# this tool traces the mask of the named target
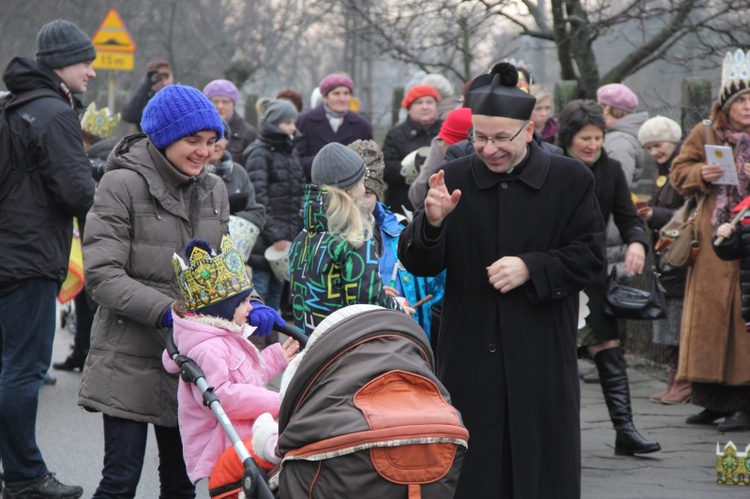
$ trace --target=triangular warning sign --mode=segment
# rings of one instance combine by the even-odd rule
[[[131,36],[116,9],[110,9],[105,18],[93,37],[92,41],[98,51],[134,53],[137,48]]]

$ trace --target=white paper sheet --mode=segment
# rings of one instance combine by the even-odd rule
[[[722,177],[711,183],[718,185],[738,185],[739,181],[731,147],[727,146],[712,145],[706,144],[705,148],[707,163],[720,165],[724,172]]]

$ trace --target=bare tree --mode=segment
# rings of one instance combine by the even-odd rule
[[[620,81],[657,61],[693,67],[706,67],[720,58],[712,57],[730,47],[747,47],[750,43],[750,0],[599,0],[595,2],[580,0],[408,0],[399,2],[383,2],[378,9],[370,12],[360,11],[370,24],[379,48],[395,59],[407,62],[426,70],[437,70],[467,79],[476,68],[473,59],[493,51],[486,42],[489,29],[511,33],[513,38],[524,36],[550,43],[556,47],[561,79],[577,81],[579,97],[592,97],[600,84]],[[629,48],[627,54],[617,61],[607,60],[603,67],[609,68],[602,74],[597,45],[615,36],[619,45]],[[500,46],[493,55],[495,59],[508,56],[506,46]]]
[[[479,3],[459,0],[405,0],[398,2],[377,2],[368,9],[361,8],[361,2],[351,2],[351,7],[366,24],[361,29],[364,36],[369,38],[379,50],[396,60],[411,64],[427,72],[441,72],[450,77],[463,81],[471,77],[477,54],[487,52],[480,47],[486,45],[492,21]]]
[[[597,88],[602,84],[620,81],[659,60],[681,65],[689,64],[693,67],[718,59],[713,56],[730,47],[740,47],[750,45],[750,33],[747,28],[750,0],[604,0],[597,2],[585,2],[581,0],[521,0],[517,1],[481,1],[488,13],[510,21],[517,29],[519,34],[552,42],[556,45],[562,80],[577,80],[579,97],[593,97]],[[629,47],[628,55],[613,63],[606,73],[602,74],[594,45],[607,36],[616,36],[620,44]],[[525,9],[511,8],[521,3]],[[551,24],[547,13],[551,13]]]

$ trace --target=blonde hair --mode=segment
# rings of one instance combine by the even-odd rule
[[[554,106],[554,100],[551,95],[542,85],[538,84],[533,84],[530,88],[530,94],[536,98],[538,103],[543,100],[549,99],[551,104]]]
[[[360,247],[372,238],[374,220],[364,204],[350,195],[349,192],[333,186],[326,185],[328,204],[326,211],[328,230],[333,236],[341,238],[356,248]],[[352,189],[358,186],[362,181],[361,179]]]

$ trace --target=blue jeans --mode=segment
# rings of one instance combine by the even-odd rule
[[[148,424],[111,416],[103,415],[105,444],[104,466],[101,480],[93,498],[129,499],[135,497],[143,466],[147,440]],[[159,464],[158,471],[160,482],[160,499],[195,499],[195,488],[188,478],[183,457],[182,445],[178,429],[153,425],[159,452]]]
[[[22,282],[20,286],[0,296],[0,459],[3,465],[6,485],[21,486],[35,481],[45,476],[48,470],[36,441],[36,426],[39,392],[43,384],[45,375],[50,365],[56,324],[56,305],[57,283],[49,280],[35,279]]]
[[[280,309],[282,294],[285,283],[277,279],[273,272],[269,270],[257,269],[253,269],[253,285],[258,294],[263,298],[265,304],[278,312]]]

